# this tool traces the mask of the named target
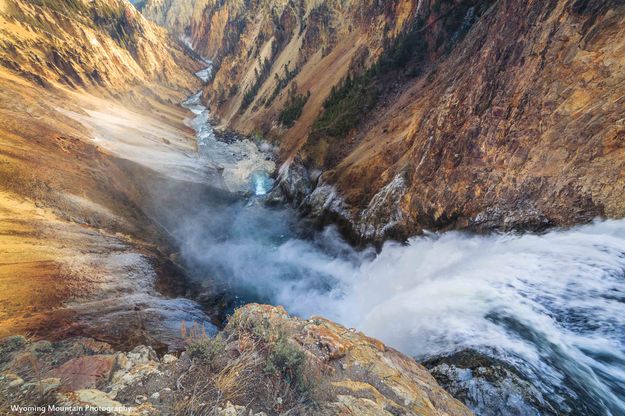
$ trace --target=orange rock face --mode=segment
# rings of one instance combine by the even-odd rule
[[[313,195],[299,198],[316,216],[344,223],[356,239],[379,240],[390,237],[402,238],[425,229],[471,228],[476,229],[535,229],[586,222],[598,216],[621,217],[625,214],[625,157],[624,142],[625,6],[619,1],[592,2],[585,0],[537,1],[484,1],[354,2],[291,3],[269,0],[247,6],[236,0],[202,4],[185,27],[199,51],[217,60],[218,70],[205,96],[224,126],[247,133],[260,132],[278,143],[285,166],[301,158],[312,173],[320,169],[324,174],[309,187]],[[315,126],[325,110],[325,101],[349,76],[359,79],[365,91],[376,92],[373,106],[358,96],[351,107],[338,107],[332,126],[354,117],[350,128],[333,137]],[[289,128],[277,121],[292,88],[300,94],[311,93],[295,123]],[[376,71],[362,78],[382,57],[396,67]]]
[[[178,89],[195,87],[195,81],[191,75],[180,71],[179,64],[193,64],[180,47],[169,41],[168,36],[164,30],[148,21],[128,2],[120,0],[99,0],[91,4],[87,2],[51,3],[42,3],[17,0],[4,0],[0,15],[0,54],[2,66],[23,77],[48,88],[57,83],[72,87],[90,88],[105,87],[98,92],[104,95],[130,91],[132,84],[151,84],[155,88],[160,84]],[[165,96],[165,89],[160,90]]]
[[[551,225],[568,225],[588,221],[597,216],[618,217],[625,215],[623,200],[625,193],[625,153],[622,129],[624,110],[622,103],[625,57],[625,8],[615,2],[605,2],[600,6],[574,7],[584,2],[508,2],[498,2],[475,23],[462,42],[425,75],[411,82],[356,135],[357,145],[352,152],[332,168],[331,179],[347,198],[348,205],[371,210],[380,191],[399,175],[406,181],[403,187],[393,198],[391,214],[401,218],[398,224],[404,234],[427,228],[467,227],[484,229],[539,228]],[[378,221],[384,222],[389,208],[379,209]],[[373,184],[363,193],[357,191],[363,183]],[[369,224],[360,224],[362,232]]]
[[[127,269],[107,255],[120,249],[137,260],[132,262],[141,275],[149,279],[153,272],[144,260],[157,258],[148,246],[164,243],[155,224],[151,224],[139,207],[146,194],[138,187],[154,176],[154,169],[132,162],[132,154],[114,149],[114,144],[133,142],[139,156],[147,151],[160,150],[170,158],[195,150],[194,136],[182,122],[187,113],[177,104],[201,84],[192,73],[202,65],[185,54],[182,47],[170,39],[166,31],[146,19],[129,3],[121,0],[71,1],[39,1],[1,0],[0,5],[0,235],[0,336],[24,333],[62,337],[77,330],[77,314],[71,309],[87,299],[98,299],[95,318],[104,316],[103,310],[111,308],[131,316],[137,314],[120,295],[127,296],[132,287],[112,289],[128,279]],[[97,330],[99,337],[106,332],[125,332],[108,325]],[[106,139],[113,146],[107,148],[98,138]],[[135,126],[153,126],[140,132]],[[94,318],[83,320],[91,326]],[[125,168],[138,169],[130,174]]]

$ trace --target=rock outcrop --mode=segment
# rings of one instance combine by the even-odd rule
[[[196,414],[240,415],[306,414],[317,415],[433,415],[440,416],[471,415],[470,411],[438,386],[425,368],[379,341],[321,318],[301,319],[289,317],[281,307],[251,304],[236,311],[223,331],[213,339],[206,338],[192,329],[185,331],[188,349],[179,356],[167,354],[159,358],[150,347],[140,346],[129,352],[117,352],[106,344],[88,339],[76,339],[55,343],[43,341],[31,342],[19,337],[7,338],[0,343],[0,397],[6,399],[0,405],[45,402],[59,406],[106,408],[113,414],[146,414],[165,415]]]
[[[189,169],[195,147],[193,132],[182,124],[187,112],[177,104],[201,84],[192,73],[203,65],[184,53],[184,48],[172,40],[165,30],[150,22],[125,0],[0,0],[0,234],[0,304],[0,337],[16,333],[36,333],[56,338],[91,330],[111,341],[138,343],[135,334],[153,332],[163,319],[164,304],[144,315],[147,304],[165,301],[155,288],[155,284],[166,292],[175,270],[167,256],[172,251],[167,236],[146,210],[151,187]]]
[[[269,0],[247,3],[237,0],[201,2],[185,28],[196,49],[216,62],[214,81],[206,90],[206,99],[224,126],[248,133],[259,132],[275,140],[281,147],[281,159],[287,166],[299,157],[311,171],[322,170],[323,187],[315,196],[301,198],[296,202],[313,202],[323,218],[339,218],[358,239],[379,241],[389,237],[402,238],[425,229],[538,229],[586,222],[597,216],[618,217],[625,215],[624,126],[625,4],[620,0],[597,2],[582,0],[527,1],[441,0],[362,2],[293,2]],[[323,194],[334,202],[323,201]]]

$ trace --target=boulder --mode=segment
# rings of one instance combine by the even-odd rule
[[[83,389],[96,388],[99,384],[107,381],[111,373],[115,361],[113,355],[95,355],[91,356],[84,356],[75,358],[70,360],[58,367],[53,369],[47,373],[47,377],[61,379],[62,390],[69,391]]]

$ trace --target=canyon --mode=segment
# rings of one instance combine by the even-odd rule
[[[219,300],[192,281],[179,252],[186,247],[180,239],[181,219],[197,214],[192,207],[232,205],[247,186],[248,174],[259,167],[271,171],[276,165],[250,141],[235,140],[229,147],[209,137],[202,141],[205,111],[195,98],[208,63],[161,28],[149,22],[127,0],[0,1],[0,185],[0,294],[0,413],[39,414],[47,409],[53,414],[101,412],[109,414],[247,414],[250,397],[261,415],[288,411],[333,414],[352,412],[379,414],[395,408],[405,413],[468,415],[471,411],[444,391],[420,364],[374,339],[325,320],[307,321],[288,317],[283,309],[261,306],[236,310],[246,326],[239,328],[232,317],[222,333],[215,335],[224,322],[211,310],[219,307]],[[213,389],[208,397],[189,396],[181,382],[197,376],[198,366],[206,378],[195,380],[195,389]],[[222,341],[229,343],[219,353],[220,364],[203,358]],[[307,388],[292,379],[305,371]],[[276,391],[259,390],[259,382],[273,384]],[[213,159],[202,158],[208,142]],[[258,338],[264,324],[272,335]],[[180,331],[187,321],[192,326],[189,334]],[[227,377],[239,387],[223,385]],[[142,383],[151,379],[151,392]],[[178,383],[168,383],[175,372]],[[208,406],[195,400],[212,400]]]
[[[90,328],[97,334],[105,333],[118,340],[128,338],[119,322],[131,327],[136,324],[133,302],[164,302],[162,309],[152,309],[154,322],[162,320],[163,310],[195,310],[193,305],[170,305],[154,290],[168,270],[176,271],[168,257],[172,251],[163,231],[145,212],[145,196],[151,177],[181,178],[200,165],[194,155],[196,148],[192,131],[182,123],[186,113],[177,103],[201,84],[188,68],[199,69],[202,65],[186,54],[180,46],[170,41],[165,31],[146,21],[133,6],[124,1],[92,2],[38,2],[2,1],[0,9],[1,29],[2,139],[0,176],[2,184],[2,313],[0,329],[2,336],[26,332],[60,337]],[[109,322],[109,316],[128,316],[126,320]]]
[[[353,242],[400,240],[425,230],[467,229],[476,230],[538,230],[587,222],[596,217],[619,218],[624,215],[623,142],[623,2],[553,1],[441,1],[437,0],[372,2],[259,1],[255,2],[194,0],[178,1],[148,0],[143,7],[144,14],[190,40],[198,52],[214,60],[216,69],[213,80],[204,90],[205,99],[223,127],[268,138],[279,146],[284,188],[291,200],[324,223],[339,221]]]
[[[387,1],[289,0],[0,0],[0,411],[12,415],[12,406],[94,407],[111,414],[165,414],[266,415],[270,414],[447,415],[616,415],[625,412],[624,341],[625,195],[625,3],[621,0],[526,0],[391,0]]]

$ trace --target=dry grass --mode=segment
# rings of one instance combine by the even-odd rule
[[[198,378],[192,386],[182,391],[176,392],[169,413],[174,415],[187,416],[214,415],[216,409],[222,402],[219,396],[215,394],[214,388],[208,383]]]
[[[19,365],[13,369],[15,373],[22,376],[24,380],[24,384],[18,387],[9,387],[10,381],[5,379],[0,385],[0,415],[10,415],[15,414],[10,407],[15,405],[26,406],[48,407],[48,405],[55,404],[55,400],[58,387],[45,389],[43,382],[43,372],[39,361],[37,357],[37,353],[28,349]],[[6,362],[10,359],[10,355],[17,350],[21,351],[32,342],[32,339],[21,336],[14,336],[3,339],[0,345],[0,363]]]
[[[239,403],[245,400],[249,393],[250,387],[255,385],[258,381],[257,376],[261,367],[254,346],[242,352],[233,358],[227,350],[227,344],[234,340],[224,338],[222,334],[212,338],[207,336],[205,326],[193,321],[190,326],[183,320],[180,327],[180,333],[187,346],[187,351],[193,362],[190,369],[183,373],[178,380],[178,390],[175,394],[173,404],[170,410],[172,414],[185,416],[208,415],[216,415],[218,407],[224,407],[228,401]]]
[[[224,400],[236,402],[245,397],[246,391],[246,387],[254,384],[258,379],[257,374],[257,370],[260,364],[258,355],[251,350],[243,352],[236,360],[230,362],[216,374],[213,380],[216,387],[220,393]]]
[[[175,415],[214,415],[218,407],[224,407],[227,402],[245,406],[257,412],[263,411],[270,415],[288,412],[292,414],[314,414],[317,392],[321,377],[312,369],[303,350],[288,338],[286,330],[280,326],[265,320],[256,320],[237,313],[229,319],[228,328],[214,338],[207,337],[202,325],[181,323],[181,333],[187,344],[187,352],[192,360],[191,368],[182,373],[171,411]]]
[[[186,416],[213,415],[217,413],[217,408],[225,406],[227,402],[241,403],[247,401],[251,387],[256,386],[258,382],[259,366],[258,357],[250,352],[242,354],[234,360],[229,361],[221,368],[217,370],[207,365],[202,361],[196,362],[179,380],[179,389],[175,393],[173,403],[170,410],[171,414]]]

